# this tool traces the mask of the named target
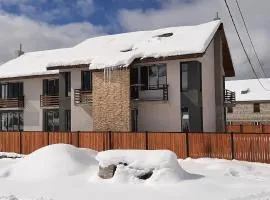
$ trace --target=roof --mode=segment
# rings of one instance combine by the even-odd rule
[[[71,48],[45,51],[27,53],[22,56],[8,62],[0,66],[0,78],[28,76],[44,74],[58,73],[56,70],[69,66],[73,66],[73,67],[85,65],[91,69],[101,69],[109,67],[126,67],[136,60],[147,58],[164,58],[189,55],[203,55],[218,30],[222,25],[221,20],[211,21],[211,22],[194,26],[189,26],[173,27],[149,31],[142,31],[103,36],[91,38]],[[226,47],[224,52],[229,59],[223,59],[227,67],[232,71],[231,75],[234,75],[234,72],[228,47],[226,37],[222,37]],[[46,68],[52,70],[54,71],[47,71]]]
[[[58,70],[47,71],[46,67],[48,63],[48,62],[52,62],[57,60],[59,56],[64,55],[67,49],[54,49],[56,50],[51,50],[32,52],[26,53],[15,59],[9,61],[5,63],[0,66],[0,79],[9,78],[19,77],[32,76],[45,75],[58,74]]]
[[[267,90],[264,89],[259,82],[258,79],[237,80],[230,81],[226,81],[226,89],[233,91],[236,93],[236,101],[246,102],[247,101],[270,101],[270,91],[267,91],[268,89],[270,90],[270,80],[269,78],[267,79],[260,79],[261,82]]]

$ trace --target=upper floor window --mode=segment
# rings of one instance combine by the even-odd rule
[[[66,97],[70,97],[71,95],[71,73],[69,72],[65,72],[65,95]]]
[[[260,111],[260,104],[258,103],[254,103],[253,107],[254,111],[254,113],[259,113]]]
[[[47,96],[59,96],[59,79],[47,79],[43,80],[43,94]]]
[[[0,126],[0,130],[3,131],[23,131],[23,112],[21,111],[2,111],[0,114],[0,122],[1,120]]]
[[[92,72],[90,71],[82,71],[81,74],[81,89],[84,91],[91,91],[92,89]]]
[[[4,83],[0,84],[0,95],[1,99],[14,98],[22,97],[24,92],[23,91],[23,83],[21,82],[17,82],[15,83]]]
[[[167,82],[167,74],[166,65],[164,64],[154,64],[152,65],[142,66],[140,69],[140,76],[142,87],[142,89],[147,90],[158,89],[162,89],[165,84],[166,86]]]

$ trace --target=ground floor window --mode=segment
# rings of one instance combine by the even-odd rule
[[[0,124],[0,130],[3,131],[23,131],[23,112],[21,111],[2,111],[4,112],[0,112],[0,119],[1,123]]]
[[[44,110],[44,131],[59,131],[59,110]]]

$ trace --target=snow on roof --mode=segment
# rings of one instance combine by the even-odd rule
[[[257,79],[237,80],[230,81],[226,81],[226,89],[233,91],[236,93],[236,101],[270,101],[270,91],[266,91],[269,90],[270,90],[270,80],[269,78],[267,79],[260,79],[260,80],[264,86],[267,90],[266,90],[262,87]]]
[[[58,61],[49,63],[47,67],[58,66],[63,66],[83,64],[90,64],[90,69],[99,69],[108,67],[127,66],[132,63],[133,59],[140,58],[155,57],[153,58],[200,53],[204,53],[221,23],[222,22],[218,20],[203,24],[194,26],[189,26],[173,27],[149,31],[143,31],[127,33],[90,38],[76,46],[69,51],[66,51],[66,55],[63,57],[59,57]]]
[[[8,78],[19,77],[28,76],[54,74],[58,74],[58,70],[47,71],[46,66],[49,62],[53,62],[57,60],[60,56],[64,55],[64,53],[69,49],[54,49],[56,50],[51,50],[32,52],[26,53],[23,55],[15,59],[9,61],[1,65],[0,66],[0,78]]]
[[[179,55],[183,55],[200,53],[204,53],[210,43],[221,23],[222,22],[218,20],[203,24],[194,26],[173,27],[149,31],[143,31],[96,37],[88,39],[81,43],[71,48],[51,50],[27,53],[0,66],[0,78],[6,78],[50,74],[55,74],[59,71],[52,70],[47,71],[46,67],[58,66],[60,70],[61,66],[75,65],[90,64],[90,69],[99,69],[108,67],[127,66],[133,62],[137,58],[155,57],[153,58]]]

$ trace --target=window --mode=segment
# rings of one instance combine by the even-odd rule
[[[4,111],[0,113],[0,119],[1,121],[0,126],[0,130],[3,131],[23,131],[23,112],[21,111]]]
[[[81,76],[82,84],[81,82],[81,87],[83,91],[92,91],[92,72],[88,71],[82,71]]]
[[[188,90],[188,65],[187,63],[183,63],[181,69],[181,90],[184,91]]]
[[[262,124],[261,122],[257,121],[253,122],[252,121],[252,125],[258,126]]]
[[[66,97],[70,97],[71,95],[71,73],[69,72],[65,72],[65,95]]]
[[[0,95],[2,99],[13,98],[18,98],[23,96],[23,83],[19,82],[15,83],[5,83],[0,85],[1,87],[0,91]]]
[[[142,66],[140,69],[140,77],[143,91],[144,90],[149,90],[162,89],[164,84],[165,86],[167,83],[167,76],[166,65],[164,64],[153,64],[155,65]]]
[[[190,130],[190,122],[189,122],[190,120],[189,111],[188,107],[184,107],[181,109],[182,117],[182,131],[185,132],[189,132]]]
[[[71,111],[69,110],[65,110],[65,127],[66,125],[65,130],[67,131],[71,131]]]
[[[44,130],[47,131],[59,131],[59,111],[57,110],[45,110],[44,113]]]
[[[47,96],[59,96],[59,79],[45,79],[47,80],[43,80],[43,94]]]
[[[260,104],[258,103],[254,103],[254,113],[259,113],[260,111]]]
[[[137,127],[138,123],[137,125],[138,121],[138,109],[133,109],[131,110],[132,122],[132,132],[137,132],[138,131]]]
[[[234,107],[231,106],[227,107],[227,113],[233,113],[233,108]]]

